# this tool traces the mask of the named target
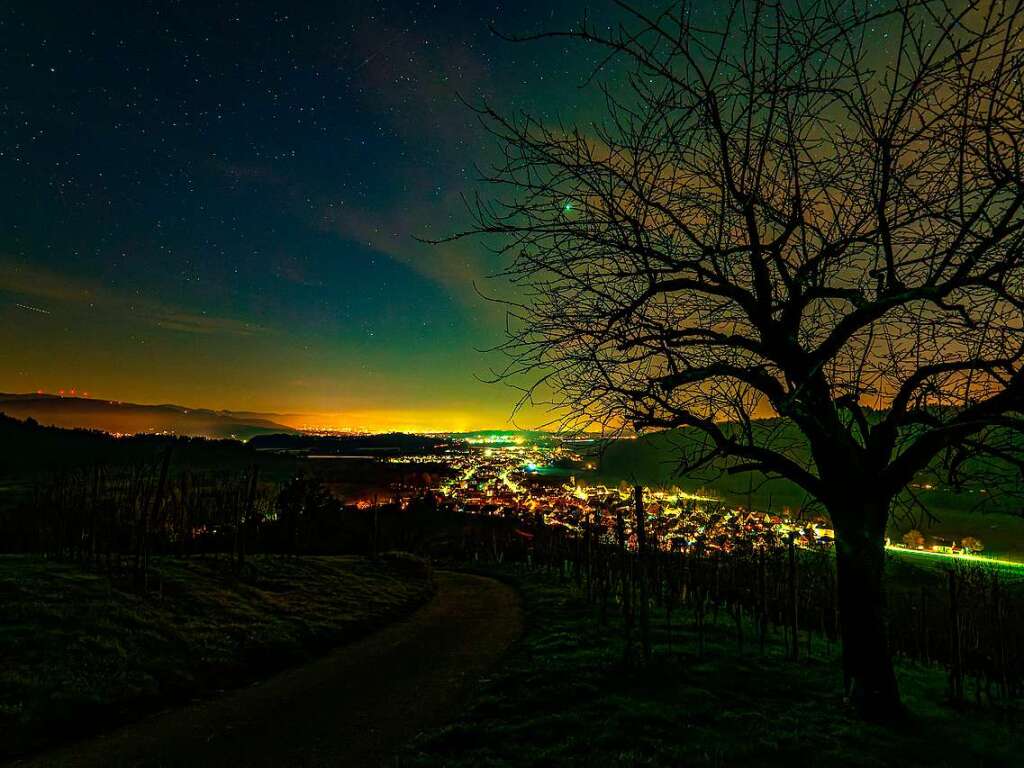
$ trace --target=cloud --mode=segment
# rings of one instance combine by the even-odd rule
[[[96,287],[83,281],[74,281],[53,271],[23,262],[14,261],[0,256],[0,291],[51,301],[64,302],[87,303],[94,300],[96,293]]]
[[[472,281],[483,276],[485,269],[481,262],[479,245],[468,242],[436,246],[416,240],[417,236],[438,236],[450,233],[443,226],[431,228],[430,222],[446,209],[445,204],[398,204],[385,209],[359,208],[351,205],[328,203],[322,209],[321,226],[347,240],[352,241],[388,256],[421,274],[456,289],[455,294],[461,294],[471,287]]]
[[[469,226],[462,197],[456,192],[437,197],[431,189],[419,184],[399,201],[384,207],[363,207],[342,201],[328,201],[321,204],[317,226],[345,240],[361,245],[389,258],[437,284],[463,306],[496,320],[504,315],[504,306],[482,299],[480,292],[496,297],[515,298],[511,287],[506,281],[489,279],[504,266],[504,261],[489,249],[490,244],[479,236],[438,244],[423,242],[423,238],[445,238]]]
[[[246,336],[267,331],[263,327],[240,319],[210,314],[138,295],[111,290],[97,281],[68,276],[46,268],[0,256],[0,292],[5,292],[33,302],[32,308],[45,314],[54,314],[55,305],[99,308],[124,316],[129,315],[164,329],[183,333]],[[48,302],[51,306],[37,306]],[[21,307],[24,302],[14,302]]]
[[[477,117],[459,98],[474,101],[495,90],[491,68],[474,48],[472,39],[441,29],[433,30],[404,23],[402,18],[362,18],[352,39],[352,48],[338,69],[359,85],[358,92],[367,109],[389,124],[407,150],[400,179],[382,192],[388,202],[369,205],[350,199],[322,199],[316,226],[389,257],[444,287],[457,300],[478,310],[484,304],[473,288],[495,269],[479,239],[434,246],[417,241],[416,237],[446,237],[466,225],[466,215],[461,193],[467,191],[466,176],[479,147],[481,133]]]
[[[325,286],[323,278],[311,275],[308,266],[302,263],[296,255],[286,254],[278,257],[273,268],[273,275],[292,284],[310,288],[321,288]]]
[[[248,336],[265,331],[264,327],[244,321],[225,317],[211,316],[204,313],[188,313],[175,310],[154,312],[150,319],[161,328],[189,333],[204,334],[217,334],[237,336]]]

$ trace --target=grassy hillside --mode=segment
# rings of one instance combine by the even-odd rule
[[[212,558],[156,559],[149,594],[141,595],[124,585],[74,567],[23,556],[0,556],[0,731],[0,758],[53,740],[56,733],[68,736],[86,733],[151,708],[261,676],[354,637],[411,609],[428,597],[433,588],[425,564],[408,558],[390,558],[377,562],[355,557],[254,557],[244,576],[236,578],[225,561]]]
[[[622,481],[656,487],[678,486],[688,491],[707,490],[730,503],[767,511],[797,513],[814,502],[801,488],[784,479],[767,479],[759,473],[741,473],[728,475],[715,468],[689,476],[679,476],[680,458],[696,449],[699,436],[692,430],[672,430],[643,436],[635,440],[618,440],[606,446],[595,478],[601,482],[616,484]],[[936,519],[929,521],[918,509],[912,517],[898,516],[890,527],[890,536],[897,540],[909,528],[916,527],[929,536],[957,539],[970,535],[981,539],[991,554],[1024,558],[1024,518],[1016,500],[1008,497],[986,495],[978,485],[959,492],[939,488],[915,490],[916,497]],[[771,433],[775,445],[784,446],[793,456],[806,457],[807,451],[798,430],[776,420],[761,424],[765,434]],[[1009,484],[1015,480],[1008,473],[1002,481]]]
[[[732,626],[713,625],[703,656],[698,656],[689,613],[676,617],[670,646],[663,615],[654,615],[654,659],[648,668],[623,665],[621,627],[616,613],[608,627],[601,627],[592,607],[563,584],[536,574],[519,578],[524,591],[529,631],[514,653],[480,693],[474,706],[456,724],[425,735],[407,750],[399,764],[408,768],[522,768],[526,766],[880,766],[1019,766],[1018,746],[1024,736],[1020,713],[983,705],[958,711],[944,704],[946,678],[942,668],[902,664],[897,671],[912,717],[907,723],[890,728],[868,725],[851,718],[841,701],[837,651],[816,639],[812,654],[792,663],[779,643],[770,645],[763,657],[756,647],[737,648]]]

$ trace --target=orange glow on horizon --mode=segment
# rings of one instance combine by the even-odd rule
[[[308,413],[283,415],[277,419],[280,423],[293,428],[313,431],[320,430],[376,433],[387,432],[428,433],[472,431],[478,429],[507,428],[507,423],[496,423],[479,414],[457,411],[412,410],[401,409],[389,410],[378,410]]]

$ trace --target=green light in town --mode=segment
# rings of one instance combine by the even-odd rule
[[[565,213],[569,213],[573,210],[573,206],[572,203],[567,201],[563,206],[563,210]]]

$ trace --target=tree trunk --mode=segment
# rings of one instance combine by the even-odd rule
[[[870,720],[888,722],[901,716],[903,712],[888,643],[885,610],[884,568],[885,562],[884,527],[864,525],[837,525],[836,534],[837,585],[845,688],[849,700],[861,715]]]

